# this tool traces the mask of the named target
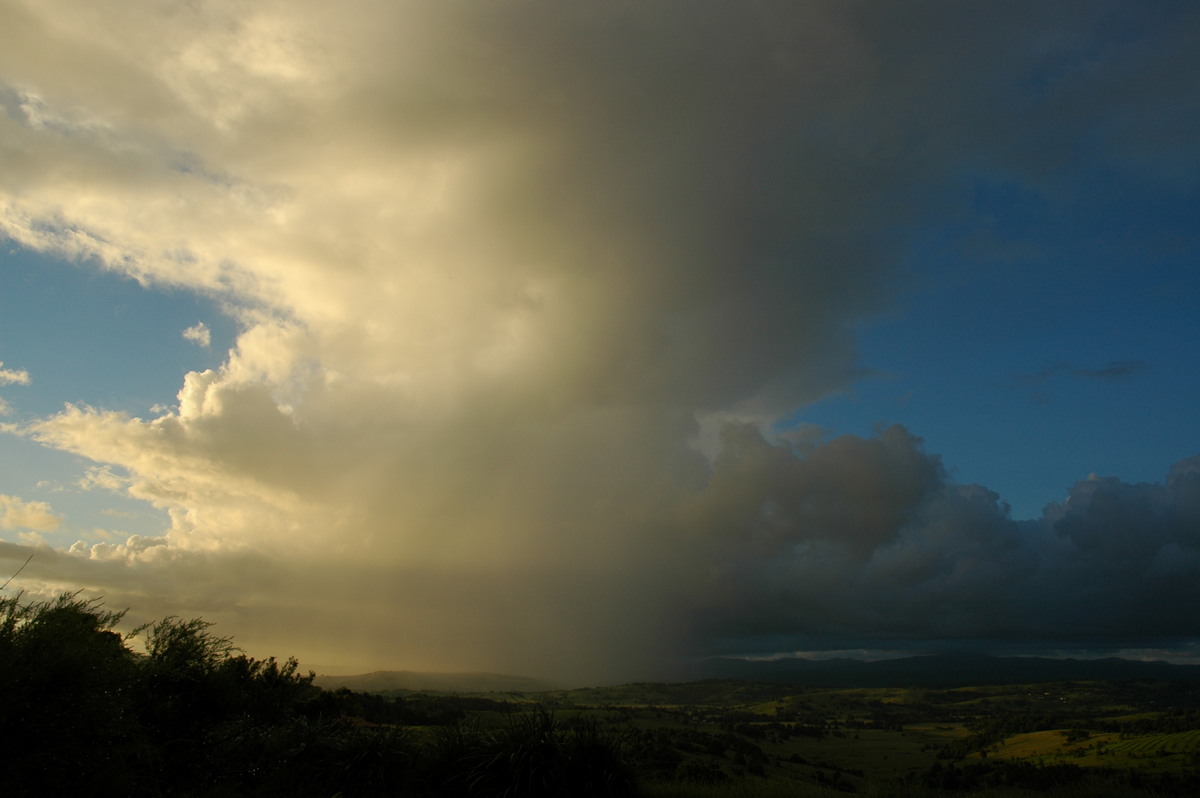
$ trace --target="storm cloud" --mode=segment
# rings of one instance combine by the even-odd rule
[[[947,476],[938,457],[925,452],[920,440],[900,427],[887,428],[870,440],[844,435],[803,454],[782,443],[770,444],[752,427],[733,432],[696,507],[697,544],[707,567],[691,617],[700,651],[760,654],[803,649],[896,647],[909,650],[944,645],[1025,646],[1047,651],[1139,648],[1151,640],[1178,645],[1191,639],[1200,617],[1196,609],[1200,593],[1193,577],[1200,562],[1200,456],[1175,463],[1161,484],[1126,484],[1117,478],[1092,476],[1072,487],[1063,503],[1051,503],[1038,520],[1014,521],[998,495],[982,486],[956,484]]]
[[[771,424],[864,376],[855,345],[855,325],[889,311],[905,284],[906,230],[955,212],[953,182],[972,170],[1001,174],[1053,196],[1081,147],[1115,170],[1134,170],[1191,140],[1151,121],[1167,107],[1191,108],[1197,59],[1171,74],[1199,17],[1192,11],[1150,38],[1112,38],[1124,5],[823,2],[426,2],[134,3],[4,2],[0,41],[0,232],[17,244],[132,277],[151,290],[189,290],[217,298],[241,331],[221,368],[186,374],[175,407],[151,412],[74,405],[16,430],[40,443],[115,468],[117,490],[170,513],[162,535],[43,551],[24,573],[34,591],[86,585],[137,615],[203,613],[248,646],[348,670],[393,667],[508,670],[591,680],[654,672],[678,654],[839,646],[838,640],[1135,635],[1150,616],[1162,635],[1184,635],[1197,619],[1182,599],[1161,613],[1155,595],[1194,596],[1197,513],[1195,460],[1176,465],[1163,486],[1087,480],[1037,522],[1015,522],[988,488],[956,484],[904,427],[795,445]]]

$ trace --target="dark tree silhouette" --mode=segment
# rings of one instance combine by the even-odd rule
[[[630,796],[637,788],[622,754],[622,740],[592,724],[559,722],[550,712],[514,713],[507,728],[486,733],[458,722],[435,733],[416,734],[403,725],[411,718],[461,720],[462,711],[455,703],[438,711],[348,692],[327,693],[312,685],[313,673],[301,674],[297,661],[249,658],[203,619],[164,618],[123,636],[115,630],[124,613],[105,610],[100,602],[69,593],[49,602],[21,602],[21,596],[0,599],[0,727],[7,732],[2,787],[4,796],[88,795],[97,796],[468,796]],[[138,639],[144,651],[135,651],[127,644]],[[379,723],[363,719],[364,707]]]

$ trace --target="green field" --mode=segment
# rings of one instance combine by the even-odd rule
[[[688,683],[644,683],[566,691],[514,694],[480,694],[463,717],[483,728],[500,729],[514,716],[536,709],[550,711],[565,722],[588,722],[618,737],[648,796],[826,796],[854,794],[880,796],[1022,795],[1189,796],[1200,794],[1200,689],[1195,685],[1149,681],[986,685],[948,689],[855,688],[835,689],[712,680]],[[416,706],[468,698],[396,691],[389,698]]]
[[[884,796],[1005,795],[1191,795],[1200,793],[1200,694],[1194,686],[1149,682],[1110,683],[1092,682],[989,686],[949,689],[818,689],[719,681],[682,684],[639,684],[525,696],[525,701],[546,703],[561,713],[591,718],[632,735],[631,753],[645,772],[646,796],[816,796],[856,794]]]

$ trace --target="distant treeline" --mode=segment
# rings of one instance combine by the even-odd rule
[[[927,687],[950,688],[958,686],[1043,683],[1075,681],[1112,681],[1151,679],[1179,682],[1200,682],[1200,666],[1110,658],[1085,660],[1036,657],[1004,657],[973,653],[947,653],[869,662],[849,659],[817,660],[786,658],[775,660],[753,660],[716,658],[705,661],[696,674],[696,678],[745,680],[752,682],[851,688],[878,687]]]
[[[248,658],[203,620],[169,617],[123,636],[114,629],[123,616],[98,604],[70,593],[50,602],[23,602],[19,596],[0,599],[0,726],[4,731],[3,793],[7,796],[369,796],[623,796],[635,794],[635,782],[623,757],[622,738],[586,722],[565,722],[544,711],[514,713],[500,729],[487,730],[462,722],[468,710],[504,706],[484,699],[396,701],[349,691],[324,692],[292,661]],[[140,653],[127,644],[140,638]]]

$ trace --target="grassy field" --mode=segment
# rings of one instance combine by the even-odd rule
[[[1200,730],[1194,729],[1189,731],[1133,736],[1110,733],[1096,733],[1076,742],[1067,742],[1067,730],[1050,730],[1014,735],[989,749],[989,756],[997,759],[1031,761],[1041,764],[1072,764],[1077,766],[1174,772],[1200,766]],[[976,761],[983,758],[978,752],[968,757]]]
[[[1200,795],[1200,686],[1154,682],[1086,682],[914,689],[832,689],[714,680],[680,684],[648,683],[532,694],[493,694],[465,720],[484,729],[502,729],[516,715],[536,709],[549,711],[565,722],[585,721],[618,736],[648,798],[766,796],[828,797],[849,795],[942,798],[973,796],[996,798],[1043,795],[1161,798]]]
[[[645,781],[647,798],[678,796],[810,796],[859,795],[925,798],[956,795],[1003,796],[1045,795],[1024,782],[1050,781],[1053,795],[1098,796],[1197,795],[1175,784],[1200,781],[1200,694],[1195,687],[1154,683],[1064,683],[935,689],[825,689],[712,681],[687,684],[640,684],[547,694],[557,709],[634,731],[637,744],[659,756],[657,775]],[[1144,782],[1162,775],[1169,778],[1164,789]]]

